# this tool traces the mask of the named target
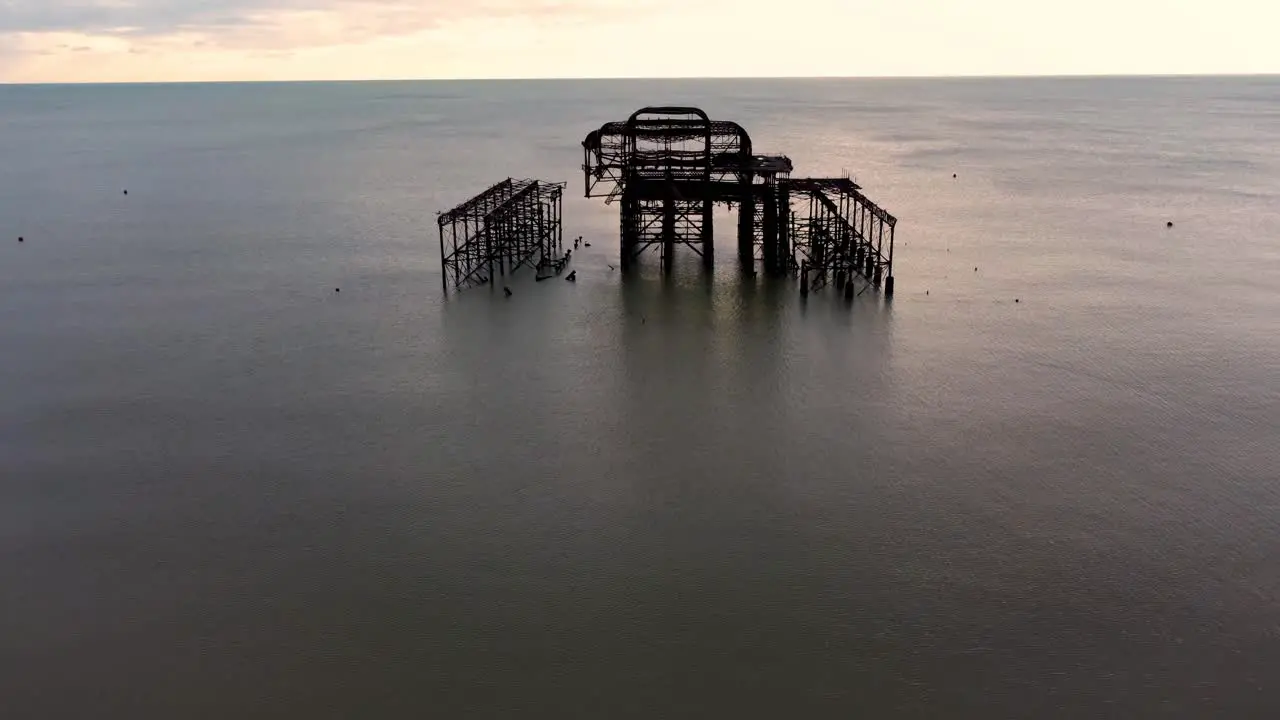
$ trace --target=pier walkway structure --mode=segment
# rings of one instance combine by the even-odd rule
[[[738,123],[712,120],[703,110],[691,107],[645,107],[624,121],[607,123],[583,140],[585,195],[620,205],[620,262],[624,270],[630,269],[647,249],[658,249],[664,269],[670,271],[678,244],[694,251],[709,268],[714,258],[713,208],[717,203],[738,207],[737,252],[744,269],[753,274],[758,261],[769,275],[799,274],[803,294],[833,282],[851,298],[855,278],[860,276],[890,298],[894,292],[893,253],[896,218],[868,198],[851,178],[792,178],[793,163],[786,155],[756,155],[748,132]]]

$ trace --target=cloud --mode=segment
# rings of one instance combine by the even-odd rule
[[[208,0],[11,0],[0,9],[0,32],[19,33],[40,33],[69,32],[89,34],[123,34],[137,32],[168,32],[195,25],[210,27],[235,20],[236,11],[251,7],[253,3],[242,0],[215,3]]]
[[[599,19],[601,15],[615,16],[621,12],[636,12],[663,0],[643,0],[637,3],[620,0],[29,0],[10,0],[0,4],[0,34],[69,33],[130,38],[193,33],[217,37],[276,30],[288,19],[314,20],[324,18],[351,31],[353,42],[375,34],[421,32],[459,21],[509,19],[531,21]]]
[[[660,23],[684,6],[684,0],[0,0],[0,82],[161,80],[239,78],[262,79],[345,77],[364,73],[414,77],[494,72],[519,75],[547,65],[542,55],[577,53],[594,38],[599,41],[593,53],[608,55],[636,25]],[[702,9],[735,0],[703,0]],[[506,58],[503,69],[494,69],[495,57]]]

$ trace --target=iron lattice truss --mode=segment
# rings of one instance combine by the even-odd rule
[[[621,264],[625,270],[648,248],[659,247],[664,267],[670,268],[676,244],[690,246],[709,266],[713,252],[712,208],[716,202],[739,206],[738,249],[741,263],[752,268],[759,260],[771,275],[801,271],[803,288],[824,286],[830,277],[841,278],[861,274],[877,287],[887,275],[886,294],[892,294],[893,235],[896,219],[867,198],[849,178],[822,179],[791,178],[792,161],[784,155],[754,155],[750,137],[738,123],[711,120],[703,110],[686,107],[649,107],[637,111],[625,122],[608,122],[583,141],[585,197],[603,197],[607,203],[620,203]]]
[[[621,264],[626,270],[643,251],[658,246],[665,267],[672,265],[675,244],[684,244],[700,254],[708,265],[712,262],[713,210],[715,202],[739,202],[752,193],[751,142],[745,130],[736,123],[713,121],[700,109],[677,107],[642,108],[624,122],[608,123],[590,134],[583,143],[585,189],[586,197],[604,197],[607,203],[621,202]]]
[[[839,287],[859,274],[878,287],[885,277],[892,277],[893,244],[896,218],[867,198],[853,181],[847,178],[816,179],[807,178],[789,180],[789,190],[795,204],[807,204],[800,213],[793,214],[791,232],[802,274],[802,288],[812,283],[813,289],[820,289],[834,279]]]
[[[565,184],[507,178],[467,201],[438,216],[438,222],[443,273],[442,284],[446,294],[451,284],[457,291],[492,281],[495,272],[504,275],[526,265],[539,266],[549,263],[556,252],[563,247],[562,207]]]
[[[662,190],[653,185],[675,184],[678,191],[682,185],[689,195],[706,195],[705,183],[715,183],[720,191],[732,193],[732,188],[719,187],[725,183],[740,184],[750,179],[751,141],[745,130],[736,123],[710,120],[706,113],[696,108],[655,107],[638,110],[627,121],[608,123],[590,134],[583,143],[586,197],[605,197],[608,204],[620,200],[630,186],[634,194],[658,196]]]

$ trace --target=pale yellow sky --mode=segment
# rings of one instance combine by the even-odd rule
[[[823,76],[1280,73],[1280,2],[1241,0],[783,0],[460,0],[0,0],[0,82],[79,82],[411,78],[560,77]]]

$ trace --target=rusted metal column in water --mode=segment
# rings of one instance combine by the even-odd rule
[[[624,270],[628,269],[633,265],[639,242],[639,202],[624,191],[621,210],[620,245],[620,264]]]
[[[738,239],[738,254],[740,263],[744,270],[750,271],[754,265],[754,240],[755,200],[750,185],[746,184],[741,196],[739,208]]]
[[[703,264],[708,270],[714,266],[714,202],[708,199],[703,202],[702,215],[701,241]]]
[[[791,245],[790,228],[791,223],[790,192],[789,183],[784,182],[779,185],[778,196],[779,212],[778,235],[778,246],[780,254],[776,271],[779,276],[787,272],[793,253]]]
[[[778,199],[772,187],[765,185],[761,187],[761,196],[760,200],[763,204],[763,260],[766,273],[770,275],[776,275],[778,262]]]
[[[676,234],[676,216],[673,178],[671,169],[667,167],[663,194],[662,235],[662,262],[664,272],[670,273],[673,267]]]
[[[888,276],[885,282],[884,293],[887,298],[893,297],[894,291],[893,258],[894,254],[894,236],[896,224],[890,225],[889,252],[887,270]]]

